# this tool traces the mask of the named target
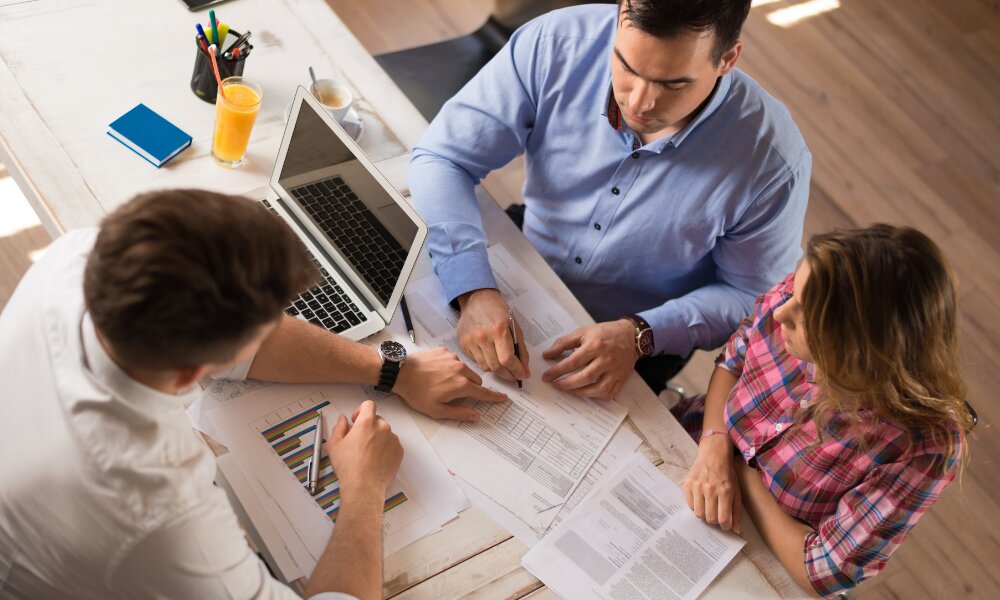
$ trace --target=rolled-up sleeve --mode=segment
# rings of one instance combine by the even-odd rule
[[[811,533],[804,539],[805,565],[807,574],[815,590],[822,595],[830,596],[854,587],[882,570],[890,557],[926,510],[937,501],[941,493],[954,479],[954,466],[942,475],[938,455],[921,455],[905,463],[892,463],[878,467],[859,485],[842,496],[835,513],[821,522],[816,532]]]
[[[475,195],[475,186],[490,172],[503,166],[524,150],[528,136],[534,124],[540,72],[544,65],[539,64],[537,46],[545,42],[540,32],[543,20],[537,19],[516,31],[506,46],[454,97],[445,104],[413,151],[408,176],[411,193],[416,209],[429,226],[427,244],[435,271],[449,300],[476,289],[497,287],[487,256],[487,241]]]
[[[757,298],[751,312],[741,321],[736,330],[729,338],[723,350],[716,359],[715,363],[716,367],[725,369],[738,378],[742,375],[752,330],[761,328],[764,321],[770,319],[773,312],[777,307],[782,305],[791,295],[794,282],[794,274],[790,274],[771,289]]]

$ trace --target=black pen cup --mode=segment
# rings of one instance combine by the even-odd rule
[[[193,72],[190,84],[191,89],[196,96],[208,103],[214,104],[218,93],[218,84],[214,74],[209,54],[201,48],[196,35],[196,55]],[[242,55],[238,58],[226,58],[221,49],[216,58],[220,77],[223,81],[229,76],[242,76],[247,55]],[[227,37],[232,36],[236,39],[241,35],[237,32],[230,30]]]

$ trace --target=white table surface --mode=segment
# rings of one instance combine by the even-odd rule
[[[241,0],[216,6],[220,19],[239,31],[252,30],[253,51],[243,74],[263,86],[264,98],[248,151],[249,164],[241,170],[218,168],[209,157],[214,107],[195,97],[189,86],[194,59],[194,22],[207,23],[207,10],[191,14],[176,0],[0,0],[0,157],[50,233],[56,236],[69,229],[96,225],[102,216],[139,192],[172,187],[195,187],[240,194],[266,186],[284,127],[284,111],[298,86],[308,81],[308,66],[313,66],[320,77],[337,77],[351,85],[366,130],[358,143],[376,161],[398,157],[383,164],[391,181],[404,187],[405,155],[428,124],[323,0]],[[450,598],[469,594],[484,598],[555,597],[519,565],[526,548],[474,507],[436,533],[385,558],[384,596],[403,598]],[[674,482],[681,482],[696,453],[696,445],[636,374],[618,399],[629,409],[629,421],[645,440],[644,451]],[[744,527],[749,543],[705,593],[706,598],[796,597],[802,595],[752,527]],[[107,124],[141,101],[193,136],[192,147],[158,170],[106,135]],[[486,193],[479,191],[489,242],[503,244],[581,325],[593,322],[582,306]],[[431,272],[425,253],[413,277]],[[432,431],[436,424],[417,414],[424,431]]]

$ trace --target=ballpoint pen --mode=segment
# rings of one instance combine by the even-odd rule
[[[511,334],[513,341],[513,349],[515,358],[520,359],[520,354],[519,341],[517,335],[514,319],[514,315],[512,309],[509,309],[509,325]],[[518,378],[517,383],[519,389],[523,388],[523,382]]]
[[[411,340],[414,344],[416,343],[414,329],[411,319],[411,317],[405,295],[401,297],[400,304],[405,326]]]
[[[310,494],[315,495],[317,492],[317,485],[319,477],[321,458],[323,419],[323,415],[321,411],[317,411],[317,417],[312,456],[310,460],[308,472],[309,490]]]

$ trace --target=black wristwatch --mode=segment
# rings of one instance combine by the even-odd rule
[[[400,369],[406,358],[406,348],[401,344],[392,340],[382,341],[378,348],[379,354],[383,361],[378,384],[374,387],[378,392],[391,393],[400,371]]]
[[[630,321],[635,328],[635,338],[636,348],[640,358],[651,356],[655,352],[655,347],[652,329],[648,323],[641,317],[637,315],[626,315],[621,318]]]

